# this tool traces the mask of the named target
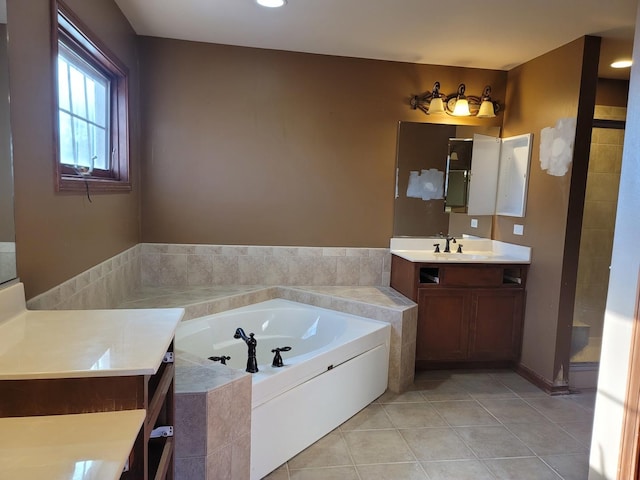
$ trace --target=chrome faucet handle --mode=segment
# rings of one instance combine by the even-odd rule
[[[440,244],[438,243],[436,243],[432,245],[435,247],[434,253],[440,253]]]
[[[463,245],[462,244],[458,244],[457,253],[463,253],[462,249]]]

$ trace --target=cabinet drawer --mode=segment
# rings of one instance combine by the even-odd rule
[[[476,287],[489,286],[501,286],[503,281],[503,267],[499,266],[490,266],[448,265],[445,267],[441,267],[441,273],[440,284],[444,286]]]

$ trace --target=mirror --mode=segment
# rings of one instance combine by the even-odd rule
[[[451,214],[465,212],[469,193],[468,182],[472,159],[473,140],[475,133],[498,138],[501,127],[489,126],[449,125],[411,122],[399,122],[398,131],[396,171],[396,189],[394,207],[394,220],[393,233],[394,237],[407,236],[426,237],[449,233]],[[445,201],[445,180],[449,180],[446,188],[447,197]],[[458,160],[450,160],[455,151]],[[452,173],[447,176],[448,162]]]
[[[468,204],[469,192],[469,181],[471,170],[471,163],[473,144],[473,138],[449,138],[448,150],[444,196],[445,196],[445,212],[466,213]]]
[[[16,278],[15,235],[13,192],[13,175],[9,109],[9,92],[7,46],[6,1],[0,1],[0,140],[0,284]]]

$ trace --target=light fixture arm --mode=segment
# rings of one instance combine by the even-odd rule
[[[410,105],[412,109],[419,109],[425,113],[425,114],[429,114],[428,107],[432,100],[435,98],[444,97],[440,93],[440,82],[436,81],[433,86],[432,91],[423,93],[422,95],[417,95],[413,96],[410,100]]]

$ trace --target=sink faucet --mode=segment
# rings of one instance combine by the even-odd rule
[[[237,328],[233,338],[237,339],[242,338],[248,346],[248,355],[247,366],[246,371],[250,373],[255,373],[259,371],[257,366],[256,351],[257,341],[254,337],[254,333],[250,333],[248,337],[242,328]]]
[[[450,236],[446,235],[445,238],[446,243],[445,244],[445,248],[443,252],[446,253],[450,253],[450,242],[455,243],[456,243],[456,239],[452,236]]]

